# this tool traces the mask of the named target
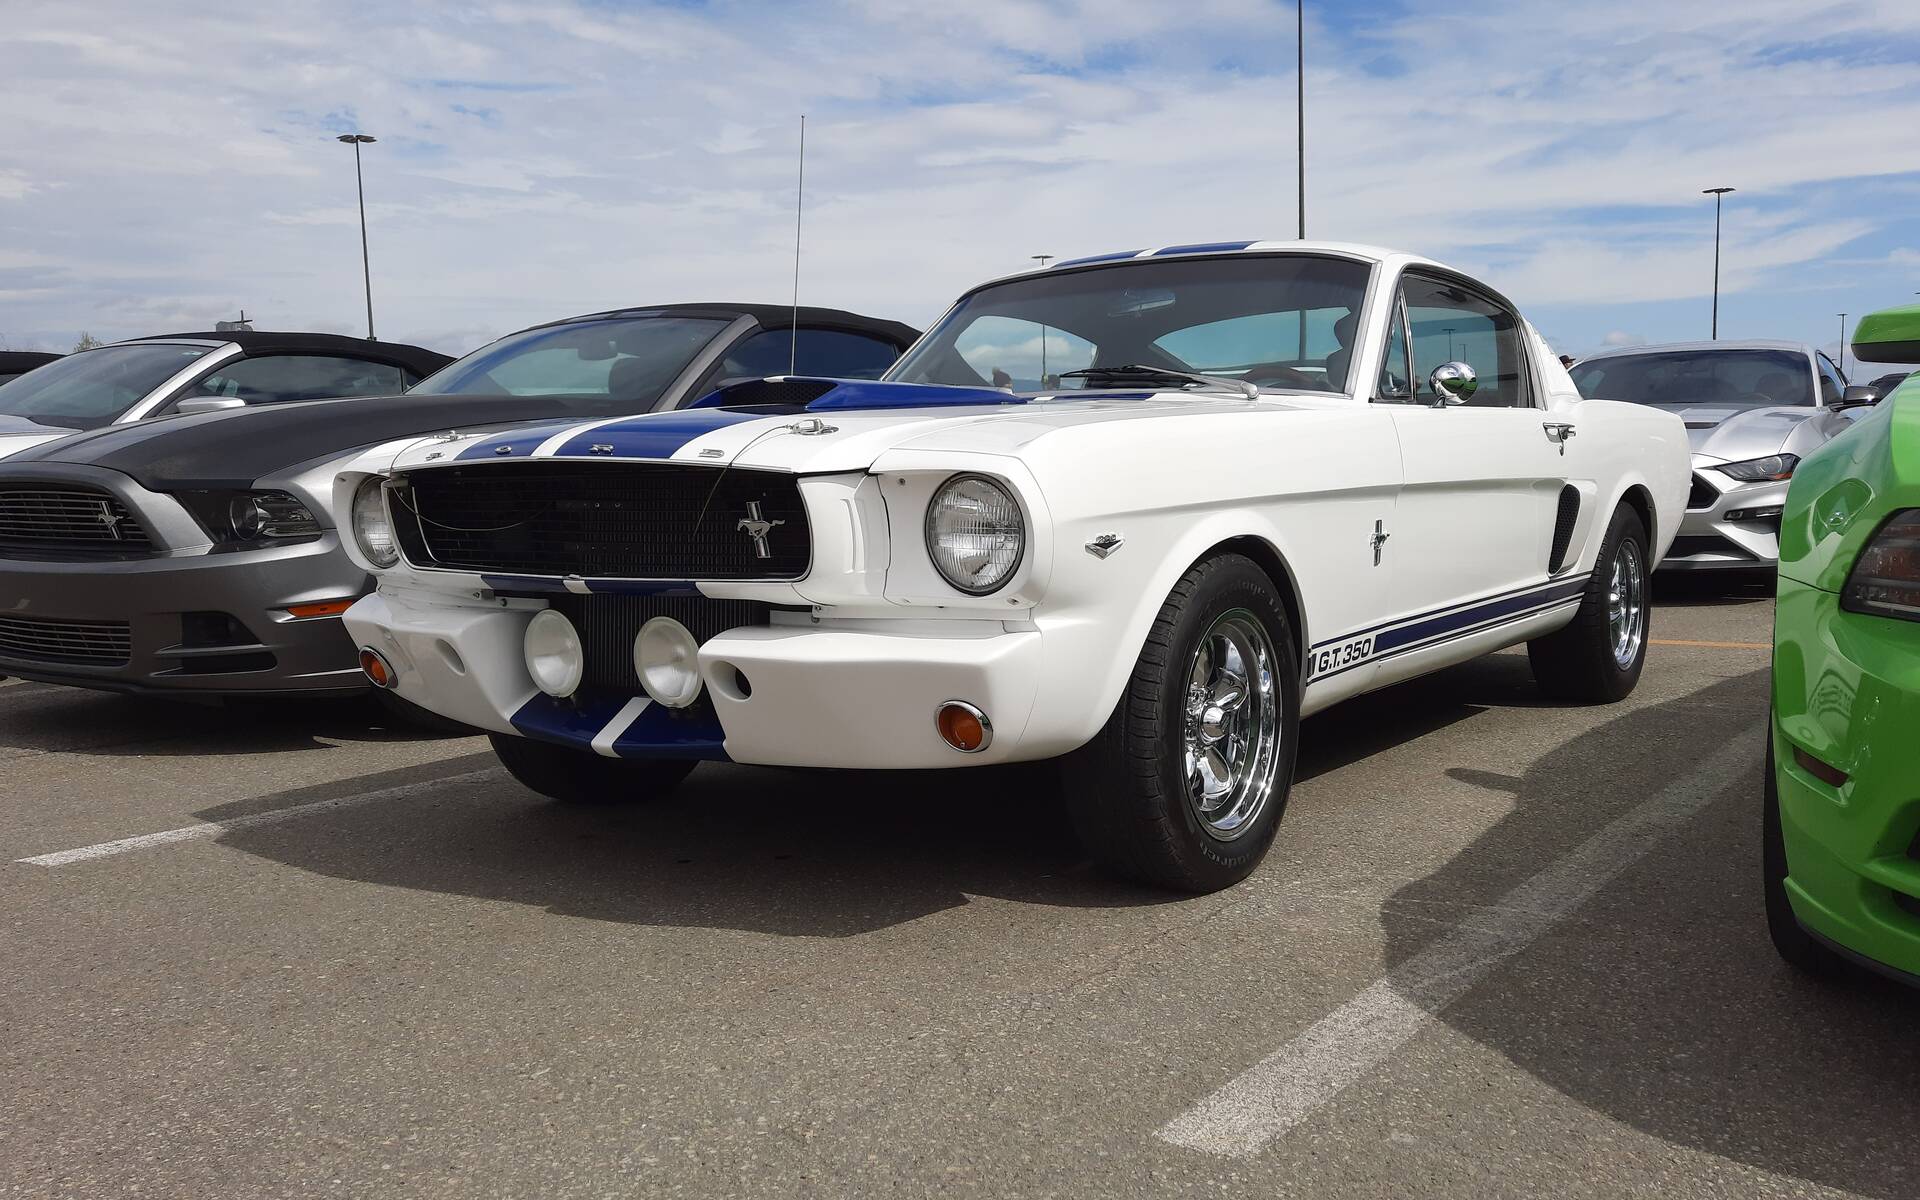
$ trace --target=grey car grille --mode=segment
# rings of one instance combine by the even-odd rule
[[[130,626],[124,622],[78,622],[0,615],[0,659],[107,666],[124,665],[129,661],[131,650]]]
[[[38,549],[77,549],[107,553],[151,549],[151,541],[146,530],[120,500],[105,491],[82,487],[41,484],[21,485],[0,485],[0,546],[17,546]]]

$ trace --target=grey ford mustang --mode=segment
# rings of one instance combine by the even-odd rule
[[[1771,567],[1776,564],[1782,507],[1793,471],[1803,457],[1851,427],[1850,411],[1875,402],[1877,391],[1848,387],[1837,367],[1821,351],[1800,343],[1756,340],[1721,340],[1620,349],[1594,354],[1571,367],[1572,378],[1584,397],[1644,403],[1677,413],[1686,424],[1693,454],[1692,486],[1682,526],[1660,569],[1699,570]]]
[[[370,584],[343,554],[329,501],[337,462],[373,444],[452,429],[577,415],[584,419],[679,407],[725,383],[789,372],[844,377],[877,377],[918,334],[906,325],[828,309],[705,304],[613,311],[539,326],[507,336],[443,368],[401,397],[304,402],[206,412],[103,428],[24,449],[0,463],[0,674],[114,691],[198,696],[363,692],[368,688],[338,617]]]

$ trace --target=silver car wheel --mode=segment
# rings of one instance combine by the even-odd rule
[[[1615,663],[1623,670],[1631,668],[1641,652],[1648,625],[1645,571],[1639,546],[1632,538],[1622,538],[1614,556],[1608,596],[1608,612],[1609,630]]]
[[[1281,698],[1275,681],[1273,644],[1261,622],[1249,611],[1235,608],[1219,616],[1197,643],[1189,665],[1184,728],[1184,766],[1188,804],[1202,827],[1217,840],[1232,841],[1253,827],[1271,797],[1279,751]]]

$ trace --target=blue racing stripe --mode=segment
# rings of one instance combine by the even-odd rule
[[[656,704],[648,706],[613,746],[620,758],[685,758],[725,761],[724,732],[711,709],[675,710]],[[585,693],[563,700],[540,693],[534,696],[508,719],[515,729],[528,738],[567,747],[595,756],[592,740],[613,720],[633,697],[615,692]]]
[[[612,448],[593,457],[667,460],[681,448],[700,437],[730,425],[767,419],[768,413],[710,408],[699,408],[638,415],[630,419],[592,429],[562,444],[555,453],[556,457],[588,455],[594,445],[604,445]]]
[[[1252,240],[1244,241],[1181,245],[1162,248],[1154,251],[1151,257],[1192,254],[1241,251],[1254,244]]]
[[[583,423],[577,419],[563,422],[546,422],[532,426],[500,431],[497,435],[484,435],[475,439],[455,456],[455,462],[499,458],[525,458],[551,436]],[[506,454],[500,451],[503,446],[508,448]]]
[[[1410,618],[1403,624],[1376,635],[1371,652],[1365,657],[1322,673],[1310,674],[1306,682],[1313,683],[1398,656],[1426,649],[1530,616],[1577,598],[1586,588],[1590,576],[1562,580],[1434,616]],[[1324,647],[1364,636],[1364,631],[1320,644]]]

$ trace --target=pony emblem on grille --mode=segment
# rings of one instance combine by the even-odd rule
[[[111,538],[117,541],[124,540],[124,534],[121,525],[124,517],[116,511],[112,502],[104,499],[98,501],[99,511],[95,517],[104,527]]]
[[[736,529],[745,531],[754,544],[756,558],[765,559],[771,556],[768,537],[773,529],[786,523],[783,519],[764,520],[760,501],[747,501],[747,516],[737,522]]]

